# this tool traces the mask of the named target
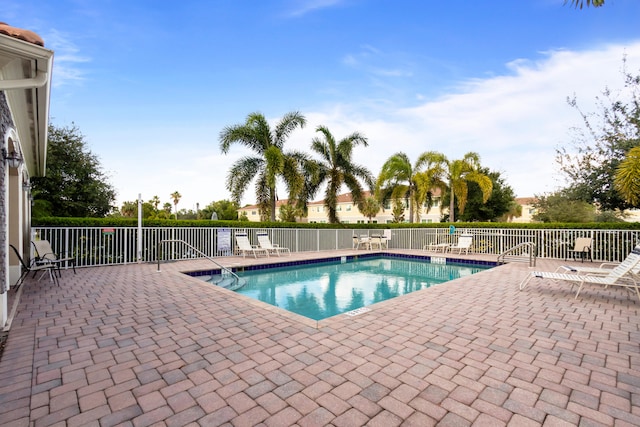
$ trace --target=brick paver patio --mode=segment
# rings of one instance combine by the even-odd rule
[[[52,287],[46,280],[26,282],[0,364],[0,424],[4,426],[218,426],[326,426],[433,426],[541,426],[640,426],[640,302],[624,290],[587,286],[576,301],[566,284],[539,279],[520,292],[517,285],[528,272],[526,264],[507,265],[371,306],[371,311],[352,317],[342,315],[316,323],[198,281],[177,272],[212,267],[205,259],[165,264],[160,272],[151,264],[82,269],[64,272],[60,287]],[[559,262],[539,260],[537,269],[554,270]],[[224,263],[251,263],[252,259],[228,258]],[[294,254],[293,258],[318,254]]]

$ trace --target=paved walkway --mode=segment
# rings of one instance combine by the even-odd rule
[[[177,273],[212,266],[205,260],[164,264],[158,273],[155,265],[132,265],[64,271],[60,287],[53,287],[44,280],[26,282],[0,365],[0,426],[217,426],[327,426],[431,426],[539,426],[640,426],[640,302],[622,289],[585,288],[577,301],[566,285],[538,279],[521,292],[517,286],[529,269],[524,263],[503,266],[369,307],[372,311],[353,317],[342,315],[315,323]],[[539,261],[537,269],[554,270],[558,262]],[[238,257],[224,260],[229,264],[246,262]]]

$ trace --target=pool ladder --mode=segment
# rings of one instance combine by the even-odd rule
[[[506,250],[497,256],[497,264],[503,264],[507,262],[528,262],[530,267],[534,267],[536,264],[536,245],[531,242],[524,242]]]
[[[158,242],[157,247],[158,260],[157,263],[157,270],[160,271],[160,266],[161,258],[159,254],[161,245],[165,243],[181,243],[193,251],[212,262],[218,267],[220,267],[222,279],[216,282],[211,282],[217,285],[219,284],[226,289],[233,290],[233,291],[241,288],[247,283],[230,269],[219,264],[212,258],[190,244],[183,240],[175,239],[166,239]],[[231,284],[227,279],[232,278]]]

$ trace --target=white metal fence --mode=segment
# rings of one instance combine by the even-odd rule
[[[502,229],[468,228],[451,233],[449,228],[404,228],[391,230],[391,238],[388,242],[389,249],[422,249],[428,243],[455,243],[460,235],[469,234],[474,237],[473,252],[496,255],[523,242],[534,243],[539,258],[549,258],[564,259],[577,237],[592,237],[592,255],[594,261],[622,261],[640,239],[640,231],[626,230],[529,229]],[[267,229],[245,228],[166,228],[142,227],[142,262],[166,261],[200,257],[181,243],[172,242],[159,245],[162,240],[183,240],[211,257],[230,256],[230,252],[221,250],[219,236],[222,229],[231,236],[231,246],[235,245],[235,232],[247,233],[251,242],[257,243],[256,233],[266,231],[273,243],[288,248],[293,252],[308,252],[350,249],[353,244],[353,236],[383,234],[381,229],[293,229],[279,228]],[[34,239],[49,239],[55,252],[74,257],[77,266],[83,267],[135,263],[138,259],[137,253],[138,229],[130,227],[34,227]]]

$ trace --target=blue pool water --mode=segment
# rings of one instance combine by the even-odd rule
[[[419,261],[381,257],[372,259],[329,262],[318,264],[276,268],[236,273],[248,283],[236,292],[312,319],[319,320],[360,308],[468,275],[490,268],[486,266],[445,264],[434,264],[423,260]]]

